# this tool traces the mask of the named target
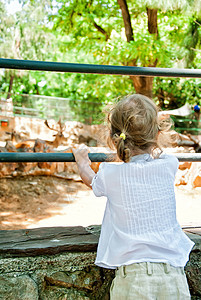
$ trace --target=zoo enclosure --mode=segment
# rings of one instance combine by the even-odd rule
[[[86,100],[72,99],[60,97],[56,97],[40,95],[34,95],[14,93],[9,93],[9,99],[8,97],[8,93],[4,92],[0,93],[0,109],[2,113],[5,117],[11,117],[15,116],[20,117],[25,117],[43,119],[52,119],[66,121],[77,121],[86,122],[90,123],[94,121],[93,118],[94,112],[101,109],[102,103],[93,102],[87,99]],[[22,103],[21,107],[18,102]]]
[[[82,64],[68,63],[48,62],[36,61],[22,60],[8,59],[0,58],[0,68],[41,71],[65,72],[80,73],[120,75],[147,76],[175,77],[201,78],[201,70],[183,69],[155,68],[147,67],[130,67],[120,66],[98,65]],[[73,154],[69,153],[56,153],[52,154],[48,153],[0,153],[0,162],[41,162],[50,161],[52,162],[75,161]],[[114,155],[107,155],[103,153],[92,153],[94,154],[89,154],[89,158],[93,161],[100,162],[105,161],[109,161],[114,159]],[[201,154],[183,154],[177,156],[180,161],[201,161]]]

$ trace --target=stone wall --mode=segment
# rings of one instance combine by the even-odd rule
[[[105,300],[109,299],[109,290],[111,282],[114,276],[114,271],[100,268],[94,265],[97,245],[100,230],[100,226],[92,226],[87,228],[79,227],[69,227],[43,228],[27,230],[0,231],[0,299],[7,300],[49,300],[63,300],[96,299]],[[201,299],[201,231],[190,230],[187,234],[196,243],[191,253],[189,262],[186,267],[186,272],[193,300]]]

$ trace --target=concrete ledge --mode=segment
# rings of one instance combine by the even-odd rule
[[[4,230],[0,231],[0,255],[8,256],[12,257],[17,256],[32,256],[49,254],[51,255],[68,251],[72,252],[79,251],[83,252],[96,251],[97,247],[98,240],[98,236],[94,234],[93,230],[79,226],[74,227],[48,227],[32,229],[12,230]]]
[[[82,299],[96,299],[105,300],[109,299],[109,290],[111,282],[114,276],[114,271],[100,268],[94,265],[96,250],[100,232],[100,226],[92,226],[85,228],[79,226],[77,227],[64,227],[44,228],[25,230],[0,231],[0,299],[19,300],[24,299],[28,300],[49,299],[53,300],[62,299],[73,299],[77,300]],[[190,259],[185,269],[189,283],[192,299],[195,300],[201,299],[201,232],[197,229],[187,229],[186,234],[196,243],[190,255]]]

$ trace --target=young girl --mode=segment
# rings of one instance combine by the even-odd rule
[[[159,121],[157,108],[153,101],[142,95],[136,94],[127,97],[116,104],[109,113],[108,117],[110,128],[110,140],[116,148],[118,156],[123,163],[102,163],[96,175],[90,167],[87,148],[74,149],[73,152],[79,169],[80,175],[85,184],[92,188],[96,196],[107,196],[107,201],[97,253],[96,264],[101,267],[116,269],[116,275],[110,290],[110,296],[112,300],[137,299],[163,300],[190,299],[190,295],[184,271],[184,267],[189,258],[189,254],[193,246],[193,242],[184,234],[176,219],[176,207],[174,189],[174,181],[179,161],[173,156],[165,154],[155,155],[156,148],[160,149],[157,143],[158,137],[167,125],[166,119]]]

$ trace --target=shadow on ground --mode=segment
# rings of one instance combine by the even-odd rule
[[[70,205],[76,201],[76,197],[78,189],[85,189],[85,186],[80,182],[76,182],[72,180],[67,180],[49,176],[30,176],[26,177],[21,177],[9,179],[4,178],[0,179],[0,230],[19,229],[27,228],[28,225],[36,223],[43,219],[51,217],[59,213],[62,209],[62,205]]]

